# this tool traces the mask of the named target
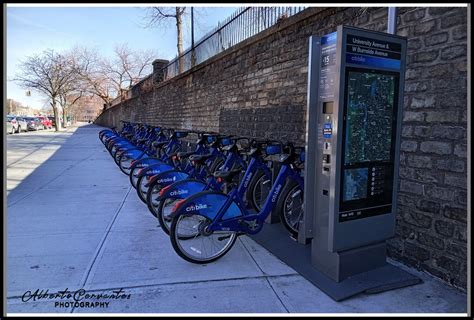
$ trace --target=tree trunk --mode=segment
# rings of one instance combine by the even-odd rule
[[[66,128],[67,126],[67,115],[68,115],[67,111],[65,107],[61,108],[63,109],[63,127]]]
[[[179,60],[178,59],[179,69],[179,73],[185,72],[184,71],[184,57],[182,57],[183,51],[183,43],[182,22],[182,12],[181,12],[179,7],[176,7],[176,16],[177,36],[177,45]]]
[[[59,131],[60,123],[59,115],[58,111],[55,97],[53,97],[52,100],[51,107],[52,105],[55,121],[55,131]]]

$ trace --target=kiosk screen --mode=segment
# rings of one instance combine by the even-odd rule
[[[356,68],[346,68],[346,91],[344,103],[343,149],[341,183],[340,212],[384,206],[389,210],[392,200],[393,165],[394,157],[398,87],[399,73]],[[370,210],[367,214],[349,215],[355,218],[384,213],[385,210],[376,210],[377,214]]]
[[[345,153],[345,164],[351,164],[374,161],[389,161],[391,148],[392,134],[392,123],[394,103],[395,80],[395,76],[366,72],[361,72],[349,71],[348,78],[347,99]]]

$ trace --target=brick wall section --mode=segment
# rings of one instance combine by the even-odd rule
[[[426,271],[462,289],[467,287],[467,155],[467,8],[400,8],[398,19],[398,34],[408,37],[408,51],[402,136],[397,224],[397,236],[389,241],[389,255],[398,260]],[[144,93],[108,110],[98,118],[97,123],[109,126],[118,125],[118,120],[123,119],[180,128],[205,129],[247,136],[280,138],[304,145],[307,86],[308,39],[311,34],[323,35],[333,31],[337,25],[344,24],[380,31],[386,31],[387,8],[310,8],[224,52],[206,62],[175,78],[157,85],[148,93]]]

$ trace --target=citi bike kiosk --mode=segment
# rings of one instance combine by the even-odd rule
[[[309,41],[308,96],[306,148],[304,208],[305,215],[299,223],[298,243],[309,251],[307,255],[302,254],[301,259],[306,258],[306,266],[301,266],[291,261],[291,255],[271,250],[335,300],[341,300],[361,292],[378,292],[419,283],[420,279],[386,262],[386,240],[394,236],[398,179],[399,153],[405,70],[406,48],[406,38],[394,35],[339,25],[336,32],[320,37],[312,36]],[[286,250],[297,250],[296,243]]]

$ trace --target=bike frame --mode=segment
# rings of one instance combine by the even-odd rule
[[[167,176],[176,174],[178,176],[182,176],[182,172],[188,174],[186,178],[191,178],[200,180],[205,181],[206,177],[207,177],[207,173],[204,166],[197,168],[193,165],[187,164],[186,168],[184,169],[177,168],[169,172],[165,171],[154,175],[153,171],[148,172],[145,171],[143,174],[150,176],[149,181],[145,186],[149,188],[149,184],[153,182],[158,176],[162,177],[163,175],[167,175]],[[210,162],[214,161],[217,157],[225,155],[216,147],[211,147],[210,152],[213,156],[209,158],[206,162]],[[159,164],[157,164],[146,167],[145,170],[149,168],[153,170],[153,168],[159,167]],[[140,172],[139,176],[142,174]],[[178,180],[179,182],[182,178]]]
[[[295,180],[303,191],[304,186],[304,182],[299,173],[291,168],[289,164],[283,164],[260,212],[256,213],[252,213],[247,210],[243,201],[243,196],[248,184],[242,183],[238,188],[234,188],[228,195],[228,199],[219,210],[216,216],[212,221],[208,228],[212,231],[229,231],[244,232],[250,234],[255,234],[259,232],[263,226],[264,222],[275,206],[279,194],[283,188],[287,178]],[[241,211],[241,216],[236,217],[224,220],[222,220],[227,210],[234,201]],[[255,220],[256,227],[253,229],[246,224],[241,221],[251,221]],[[247,175],[253,168],[255,161],[251,161],[251,163],[247,169],[244,180]]]

